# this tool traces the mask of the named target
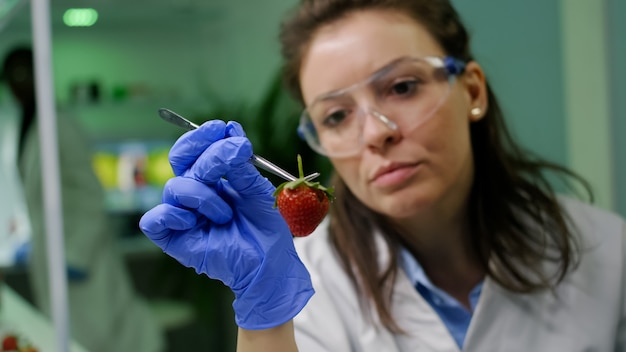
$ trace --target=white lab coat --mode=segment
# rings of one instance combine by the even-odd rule
[[[548,292],[533,294],[513,294],[504,290],[487,278],[485,283],[465,340],[463,351],[474,352],[539,352],[626,351],[626,315],[625,311],[626,283],[626,226],[624,220],[617,216],[571,199],[561,198],[562,202],[582,234],[585,249],[580,266],[566,277],[558,289],[558,298]],[[401,327],[407,331],[409,335],[395,335],[384,329],[381,323],[368,321],[368,314],[361,311],[357,295],[330,246],[326,221],[309,237],[296,239],[296,248],[300,257],[310,272],[316,293],[307,305],[294,320],[297,344],[301,352],[343,351],[376,352],[439,351],[454,352],[460,351],[439,317],[412,285],[401,269],[397,278],[392,305],[393,313]]]

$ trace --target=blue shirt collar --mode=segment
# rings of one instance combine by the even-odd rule
[[[430,292],[436,305],[455,307],[463,307],[463,305],[447,293],[433,284],[427,276],[422,267],[414,257],[407,249],[403,247],[400,253],[401,266],[404,270],[407,276],[414,287],[420,285]],[[478,302],[482,288],[484,280],[482,280],[470,291],[469,300],[472,311],[474,310]]]

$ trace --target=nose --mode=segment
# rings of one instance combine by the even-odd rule
[[[382,114],[374,110],[370,110],[364,120],[363,133],[363,140],[365,145],[370,148],[381,150],[388,146],[393,144],[400,140],[401,136],[399,126],[385,115]]]

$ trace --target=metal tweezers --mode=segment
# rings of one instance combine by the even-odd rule
[[[259,168],[269,172],[288,181],[292,181],[296,179],[296,177],[264,158],[260,156],[253,154],[250,160],[252,164]],[[161,118],[173,124],[188,130],[193,130],[199,127],[198,125],[190,121],[178,114],[166,108],[162,108],[158,110]],[[317,172],[304,177],[307,180],[311,180],[321,175]]]

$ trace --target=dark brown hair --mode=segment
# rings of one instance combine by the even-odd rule
[[[524,293],[553,288],[578,262],[579,245],[574,229],[569,226],[567,215],[560,205],[544,171],[552,171],[559,175],[580,181],[591,196],[590,188],[586,182],[565,168],[540,159],[519,147],[506,128],[500,107],[491,88],[487,85],[489,107],[484,118],[472,124],[470,130],[475,168],[474,181],[469,198],[471,243],[478,259],[489,277],[507,290]],[[391,331],[401,332],[390,312],[390,302],[397,271],[398,248],[402,245],[402,237],[385,218],[369,209],[354,196],[343,181],[335,173],[332,182],[336,190],[336,200],[331,209],[330,235],[332,243],[353,283],[362,294],[362,306],[367,308],[372,301],[383,324]],[[343,18],[356,11],[377,9],[396,11],[407,15],[423,25],[437,41],[447,54],[468,62],[473,60],[469,45],[469,36],[456,11],[447,0],[303,0],[281,29],[282,52],[285,61],[284,72],[285,83],[290,92],[302,102],[299,75],[301,61],[313,36],[319,28]],[[389,249],[390,261],[384,268],[373,258],[378,257],[372,229],[379,229]],[[545,262],[556,263],[555,271],[543,270]]]
[[[9,51],[4,60],[2,67],[2,77],[6,82],[10,88],[13,95],[19,103],[22,114],[18,146],[19,154],[21,155],[27,134],[29,130],[34,124],[36,107],[35,90],[33,52],[28,46],[18,46]]]

